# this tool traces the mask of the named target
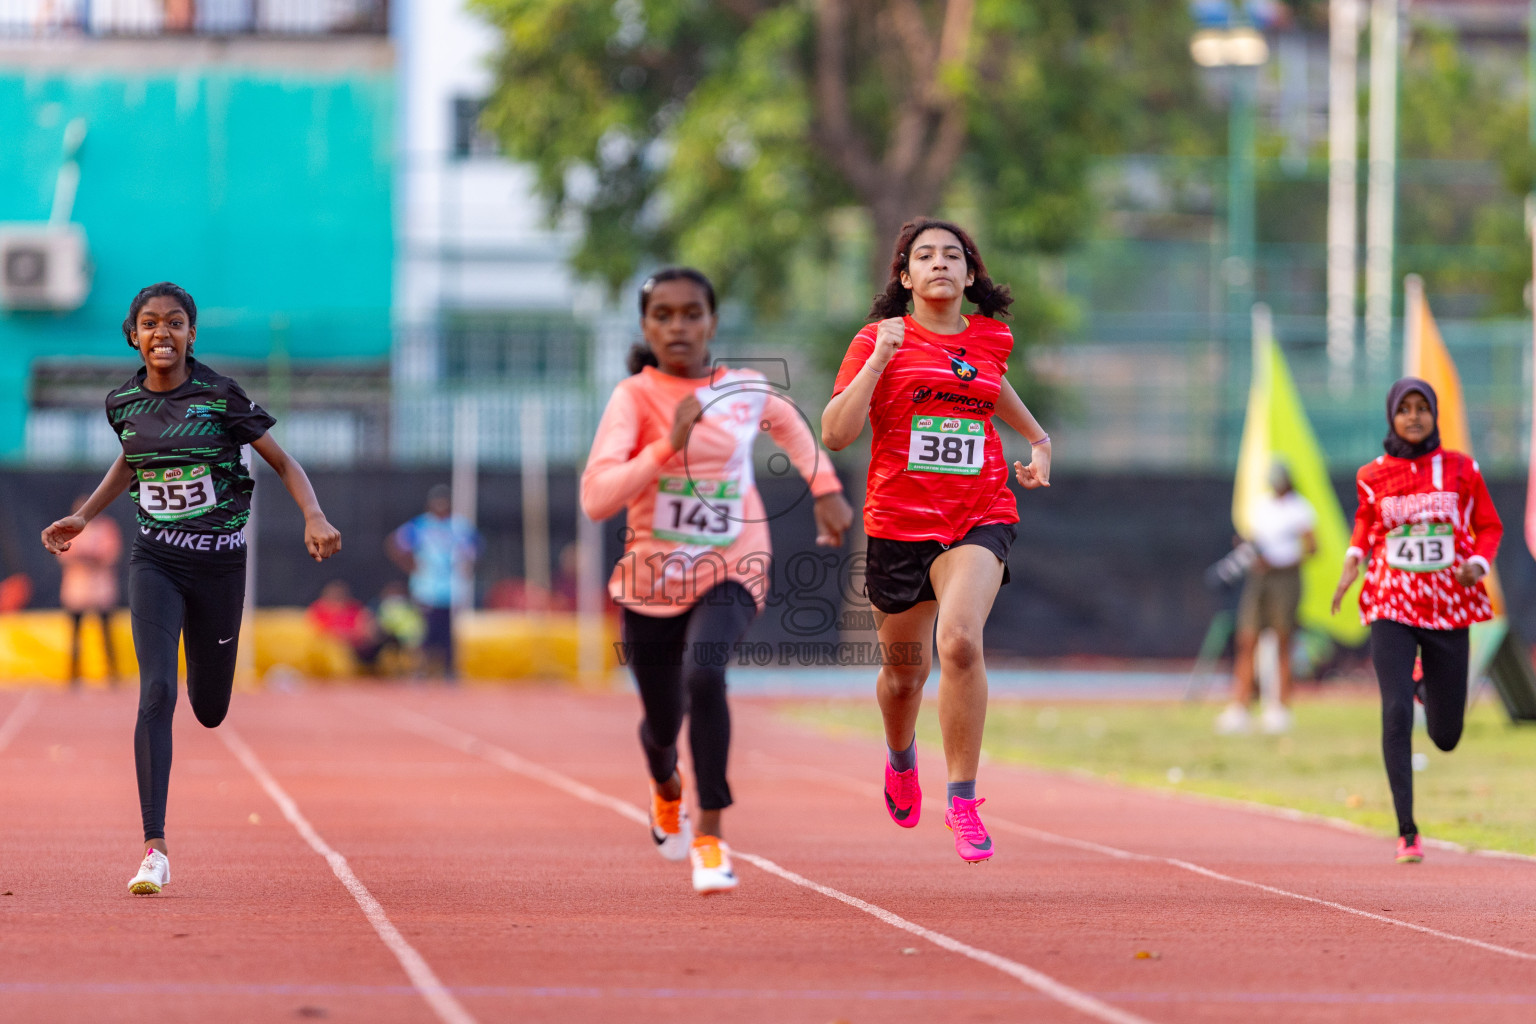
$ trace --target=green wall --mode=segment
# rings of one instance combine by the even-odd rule
[[[355,72],[324,78],[298,70],[233,70],[213,67],[140,76],[0,69],[0,221],[40,221],[49,217],[66,122],[86,117],[89,132],[80,153],[81,179],[72,217],[87,233],[95,270],[87,305],[70,314],[0,313],[0,460],[23,454],[28,371],[34,358],[66,356],[121,359],[125,378],[137,364],[118,328],[134,293],[145,284],[169,279],[188,289],[199,305],[198,355],[217,368],[221,355],[261,359],[277,339],[293,358],[388,357],[393,247],[392,212],[394,81],[389,73]]]

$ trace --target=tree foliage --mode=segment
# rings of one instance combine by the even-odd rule
[[[553,217],[574,219],[582,230],[575,268],[617,287],[649,260],[696,263],[761,310],[781,308],[797,265],[828,259],[833,214],[853,207],[864,213],[867,287],[878,285],[895,231],[909,216],[948,211],[974,225],[992,269],[1025,274],[1039,256],[1063,252],[1091,222],[1087,163],[1098,154],[1179,134],[1187,112],[1201,107],[1187,57],[1188,13],[1183,0],[471,0],[504,38],[487,122],[512,156],[536,168],[538,190]],[[1022,306],[1049,320],[1049,297],[1021,294]]]

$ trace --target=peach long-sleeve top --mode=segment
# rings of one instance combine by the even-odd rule
[[[111,610],[119,601],[118,566],[122,549],[122,535],[117,523],[108,516],[97,516],[71,543],[70,548],[58,555],[62,570],[60,604],[68,612]]]
[[[767,597],[771,552],[767,515],[754,479],[753,450],[756,437],[765,431],[786,454],[815,497],[842,490],[840,482],[800,410],[759,373],[717,368],[711,377],[693,379],[670,376],[650,366],[617,385],[601,419],[581,481],[580,498],[584,513],[599,522],[627,509],[626,546],[608,585],[615,604],[653,617],[669,617],[684,613],[715,585],[734,580],[749,589],[761,610]],[[703,409],[683,449],[674,450],[669,438],[678,404],[692,392]]]

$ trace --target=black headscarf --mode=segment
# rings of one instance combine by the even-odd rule
[[[1386,453],[1391,456],[1408,459],[1419,458],[1437,449],[1441,444],[1438,428],[1438,403],[1435,391],[1426,381],[1413,377],[1403,377],[1393,384],[1388,394],[1386,411],[1389,431],[1383,443]],[[1395,411],[1405,395],[1417,391],[1426,399],[1436,425],[1423,440],[1417,443],[1411,443],[1397,434],[1394,425]]]

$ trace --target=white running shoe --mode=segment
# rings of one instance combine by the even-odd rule
[[[148,849],[137,874],[129,883],[129,892],[138,895],[158,894],[170,879],[169,861],[166,855],[155,849]]]
[[[698,894],[707,895],[733,889],[739,884],[733,871],[728,845],[718,837],[707,835],[700,835],[693,840],[690,849],[693,886]]]
[[[1293,717],[1291,711],[1283,705],[1275,704],[1266,706],[1262,712],[1260,722],[1261,731],[1268,735],[1281,735],[1289,732],[1293,725]]]
[[[657,787],[653,780],[651,785],[652,799],[650,818],[651,836],[661,856],[669,861],[680,861],[688,857],[693,836],[690,822],[681,794],[677,800],[665,800],[657,791]]]
[[[1245,735],[1249,733],[1251,727],[1249,710],[1244,706],[1237,703],[1230,703],[1220,714],[1215,721],[1214,728],[1217,735],[1228,736]]]

